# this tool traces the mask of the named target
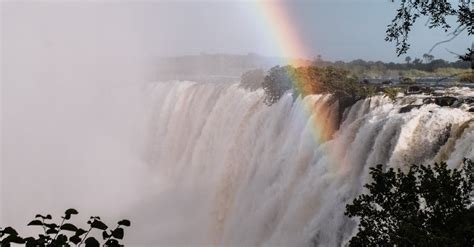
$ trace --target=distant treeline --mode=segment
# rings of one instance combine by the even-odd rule
[[[472,74],[472,63],[460,60],[454,62],[450,62],[442,59],[434,59],[433,56],[425,54],[422,58],[416,58],[414,59],[406,56],[405,63],[400,63],[376,61],[367,61],[359,59],[348,62],[338,61],[335,62],[325,61],[320,58],[314,61],[312,65],[319,67],[326,67],[331,66],[347,70],[356,75],[362,78],[373,78],[382,77],[386,78],[409,77],[440,77],[471,72]]]
[[[355,60],[348,62],[339,61],[333,62],[326,61],[319,59],[314,60],[314,65],[319,67],[334,66],[349,69],[379,70],[408,70],[413,69],[430,72],[434,72],[436,69],[443,68],[450,68],[467,69],[471,68],[471,64],[472,63],[460,60],[454,62],[450,62],[442,59],[435,59],[431,56],[427,56],[431,59],[424,59],[416,58],[412,60],[409,56],[405,59],[406,63],[397,63],[391,62],[387,63],[380,61],[367,61],[360,59]]]
[[[267,57],[252,53],[244,55],[222,54],[204,54],[194,55],[175,57],[161,58],[156,61],[157,73],[158,79],[180,79],[205,81],[207,77],[213,77],[221,80],[226,77],[231,81],[239,77],[248,70],[260,69],[267,71],[275,65],[285,66],[288,60],[280,57]],[[454,74],[465,73],[471,70],[472,65],[468,62],[461,61],[449,62],[442,59],[436,59],[430,55],[426,54],[421,58],[412,59],[408,56],[404,63],[400,63],[376,61],[367,61],[359,59],[348,62],[338,61],[333,62],[324,60],[319,56],[313,60],[298,60],[298,64],[303,64],[307,66],[326,67],[330,66],[346,70],[360,78],[388,78],[411,77],[442,77]]]

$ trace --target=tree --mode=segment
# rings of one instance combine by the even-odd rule
[[[275,66],[270,69],[262,84],[265,94],[264,103],[268,105],[273,105],[271,104],[276,103],[285,92],[293,88],[293,82],[295,75],[295,69],[290,66],[279,67],[281,66]]]
[[[391,42],[395,42],[397,55],[399,56],[406,53],[410,46],[408,42],[408,35],[413,25],[419,18],[423,16],[427,17],[427,25],[429,29],[440,28],[446,32],[449,32],[448,39],[437,43],[430,49],[429,54],[436,47],[441,44],[451,41],[465,31],[470,37],[474,31],[474,18],[471,18],[474,14],[470,7],[470,1],[459,0],[457,5],[453,6],[448,0],[438,0],[424,1],[418,0],[414,1],[408,0],[401,0],[395,16],[392,21],[387,27],[385,40]],[[465,61],[472,61],[472,48],[468,48],[464,55],[457,56]],[[457,27],[451,27],[447,20],[450,17],[456,17]]]
[[[436,164],[432,167],[412,165],[406,173],[390,168],[385,172],[382,165],[371,168],[372,182],[365,186],[370,193],[358,196],[352,203],[347,205],[345,214],[350,217],[355,217],[359,219],[358,233],[349,241],[349,246],[474,246],[474,207],[472,203],[474,179],[474,163],[466,158],[461,169],[450,170],[445,163]]]
[[[426,63],[430,63],[432,60],[433,62],[434,56],[426,53],[424,54],[423,55],[423,59],[424,59]]]
[[[347,70],[331,66],[325,67],[318,67],[314,65],[303,67],[295,68],[291,66],[286,66],[282,67],[276,66],[270,69],[262,84],[265,94],[264,103],[271,105],[279,100],[283,94],[289,90],[294,89],[293,94],[295,98],[300,95],[304,97],[311,94],[329,93],[339,99],[343,98],[353,103],[360,99],[372,96],[376,93],[373,86],[369,85],[362,85],[357,77],[354,76]]]
[[[113,247],[118,247],[122,246],[119,241],[124,238],[124,227],[130,227],[130,221],[125,219],[119,221],[115,229],[107,231],[108,227],[98,216],[92,216],[87,223],[89,225],[88,230],[83,229],[69,222],[72,215],[78,214],[77,210],[71,208],[65,211],[65,212],[59,225],[51,221],[52,217],[50,214],[46,215],[37,214],[34,219],[27,226],[40,226],[45,234],[39,234],[38,237],[21,237],[15,229],[10,226],[4,228],[0,228],[0,246],[5,247],[9,247],[12,243],[17,244],[25,244],[26,247],[57,247],[80,246],[83,244],[87,247],[96,247],[100,246],[99,240],[89,235],[93,229],[102,231],[102,237],[105,242],[102,246]]]
[[[422,60],[418,58],[415,58],[413,61],[413,65],[416,67],[422,63]]]
[[[411,59],[410,55],[409,57],[408,55],[405,59],[405,61],[408,65],[410,63]]]
[[[240,85],[242,87],[250,90],[253,91],[261,87],[265,77],[264,72],[263,70],[259,69],[256,69],[245,72],[243,75],[242,73]]]

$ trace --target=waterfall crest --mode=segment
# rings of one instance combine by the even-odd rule
[[[368,168],[377,164],[404,169],[407,164],[431,163],[445,159],[450,167],[458,167],[463,157],[474,158],[474,127],[473,114],[459,109],[427,104],[400,114],[400,108],[407,104],[403,99],[393,103],[382,95],[359,101],[343,113],[343,120],[328,141],[320,142],[317,137],[323,134],[314,132],[314,122],[325,123],[338,114],[338,104],[328,95],[312,95],[294,100],[289,92],[272,106],[263,105],[263,90],[248,92],[234,84],[199,84],[191,82],[152,83],[147,90],[148,95],[149,115],[147,130],[147,149],[144,155],[160,189],[156,194],[156,214],[165,226],[153,230],[154,241],[172,245],[269,246],[307,246],[314,243],[320,246],[340,246],[350,238],[355,229],[355,223],[344,216],[345,205],[363,190],[362,186],[368,181]],[[311,105],[311,115],[304,108]],[[170,215],[181,215],[172,220]]]

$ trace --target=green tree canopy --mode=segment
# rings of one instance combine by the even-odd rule
[[[433,167],[412,165],[407,173],[391,168],[385,171],[382,165],[371,168],[372,182],[366,185],[369,193],[358,196],[352,203],[347,205],[345,214],[350,217],[356,217],[359,221],[358,232],[349,242],[349,246],[474,246],[474,207],[472,203],[474,179],[473,162],[465,158],[462,169],[448,170],[446,163],[435,164]]]

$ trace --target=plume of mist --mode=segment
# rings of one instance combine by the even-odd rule
[[[52,213],[59,216],[66,208],[76,207],[83,216],[102,215],[117,217],[130,204],[141,198],[146,167],[141,158],[143,114],[142,87],[144,81],[150,80],[153,71],[150,56],[146,56],[142,46],[142,38],[133,25],[133,19],[127,9],[119,6],[110,8],[103,4],[66,5],[58,4],[1,2],[2,107],[1,212],[0,223],[23,226],[37,213]]]

